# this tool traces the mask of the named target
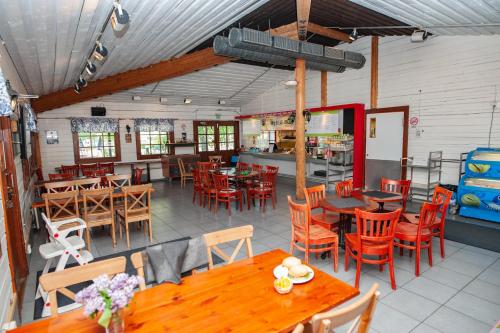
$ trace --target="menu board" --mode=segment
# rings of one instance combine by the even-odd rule
[[[242,121],[243,135],[259,135],[261,131],[261,120],[257,118],[253,118],[245,120]]]
[[[307,135],[312,136],[328,136],[333,134],[338,133],[339,125],[339,117],[338,110],[330,110],[332,111],[316,112],[311,113],[311,119],[307,125]]]

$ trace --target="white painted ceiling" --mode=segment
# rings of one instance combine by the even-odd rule
[[[144,86],[108,96],[104,99],[116,101],[132,101],[132,96],[140,96],[143,102],[150,102],[159,103],[159,97],[167,97],[167,104],[173,105],[182,104],[186,97],[192,99],[192,105],[217,105],[220,98],[226,102],[225,106],[234,106],[238,107],[252,100],[259,95],[280,83],[293,77],[292,71],[235,63],[229,63],[179,77]]]
[[[28,92],[42,95],[68,87],[75,83],[84,66],[85,61],[92,49],[99,32],[112,7],[113,0],[0,0],[0,36],[4,43]],[[107,60],[98,70],[95,78],[100,78],[132,69],[143,67],[169,58],[181,56],[205,40],[257,8],[269,0],[121,0],[122,7],[127,10],[131,18],[130,27],[124,36],[117,38],[109,25],[103,34],[102,41],[110,53]]]
[[[500,23],[500,0],[350,0],[353,2],[393,18],[411,25],[418,26],[461,25],[466,24],[485,24]],[[494,27],[438,28],[427,29],[435,35],[468,35],[491,34],[500,34],[500,26]]]

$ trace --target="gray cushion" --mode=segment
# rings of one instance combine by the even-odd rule
[[[177,284],[181,283],[181,277],[182,267],[187,248],[188,248],[188,240],[182,241],[167,243],[146,248],[147,255],[153,271],[154,273],[156,282],[160,283],[165,282],[171,282]]]

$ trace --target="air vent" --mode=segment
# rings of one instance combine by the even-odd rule
[[[331,59],[340,60],[344,60],[344,51],[336,48],[330,47],[326,47],[325,45],[324,50],[324,56]]]
[[[317,56],[322,57],[323,55],[323,46],[318,44],[310,43],[306,42],[302,42],[300,43],[301,47],[301,53],[308,54],[313,56]]]
[[[344,59],[347,65],[348,66],[353,68],[358,69],[363,67],[366,60],[364,56],[358,53],[347,51],[344,54]]]
[[[268,33],[246,28],[242,29],[241,41],[244,42],[261,45],[268,46],[272,46],[272,36]]]
[[[279,36],[274,36],[273,39],[273,44],[274,48],[292,52],[299,52],[299,50],[300,42],[298,41],[283,37]]]

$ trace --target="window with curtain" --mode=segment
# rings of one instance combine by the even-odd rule
[[[120,161],[121,157],[118,120],[114,119],[77,118],[73,118],[71,121],[73,136],[75,159],[75,163],[90,163],[101,162]]]
[[[169,119],[156,119],[140,118],[134,120],[134,127],[136,134],[136,141],[137,159],[147,159],[158,158],[162,155],[175,153],[169,144],[174,142],[173,121]]]

